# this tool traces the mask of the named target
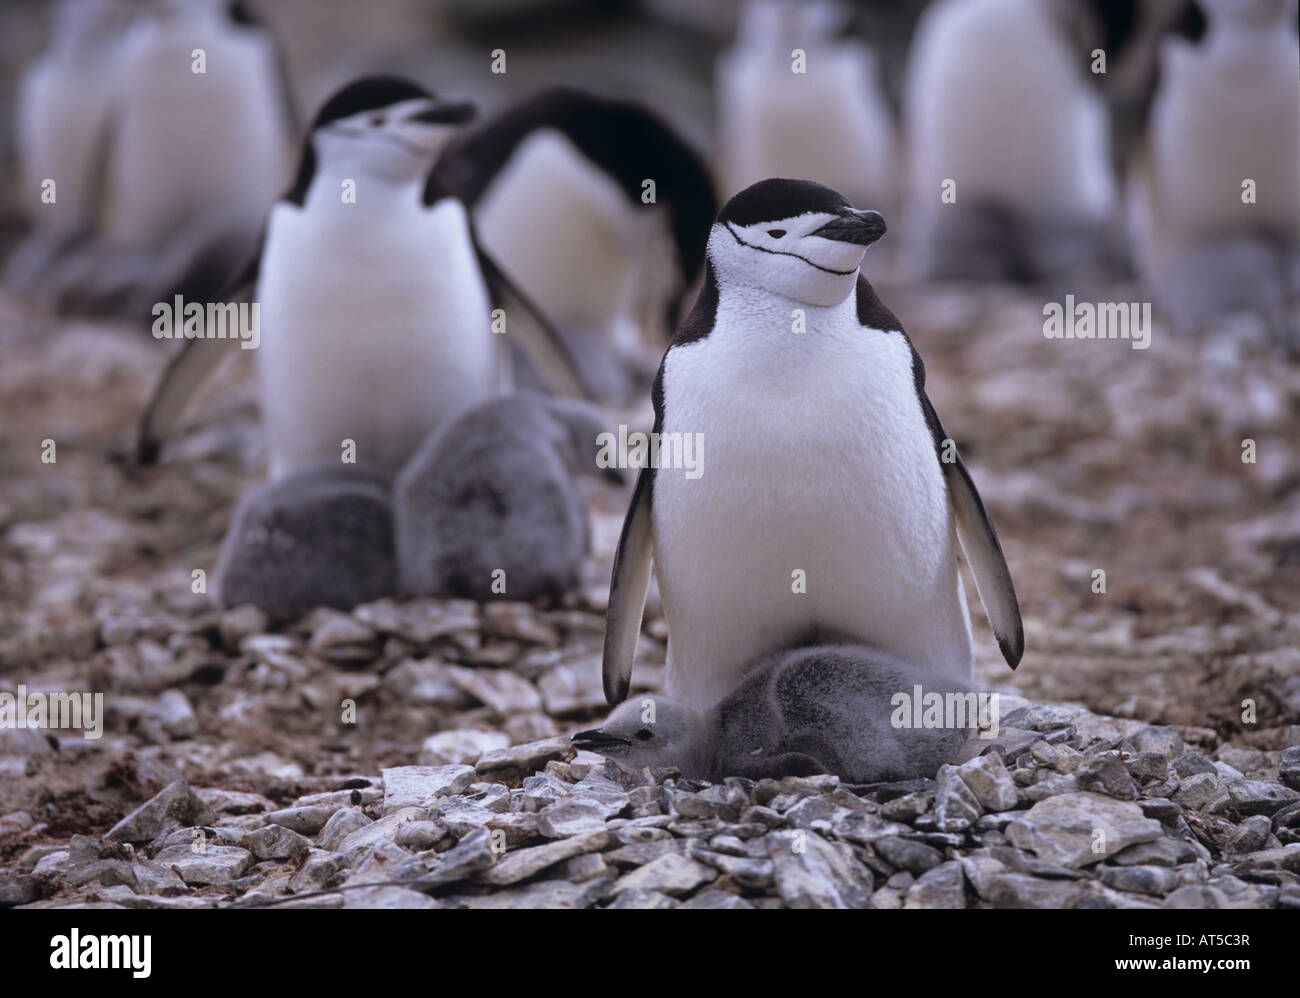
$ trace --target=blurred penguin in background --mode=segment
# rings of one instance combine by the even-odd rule
[[[554,323],[566,342],[586,383],[597,397],[620,403],[641,392],[654,372],[652,368],[639,377],[635,359],[648,338],[657,356],[679,320],[682,300],[702,272],[705,242],[718,204],[704,161],[660,118],[636,102],[609,99],[571,88],[547,88],[455,141],[440,159],[430,183],[456,193],[473,213],[480,242]],[[516,373],[521,387],[543,387],[524,365]]]
[[[875,52],[862,41],[842,36],[852,12],[846,5],[830,0],[750,0],[743,8],[736,42],[718,61],[716,72],[719,131],[718,165],[723,187],[728,196],[771,176],[816,180],[845,194],[852,203],[889,213],[895,205],[897,156],[894,122],[883,95]]]
[[[114,78],[122,36],[141,4],[138,0],[65,0],[54,8],[47,50],[24,71],[19,85],[15,110],[15,137],[21,193],[19,202],[32,229],[6,263],[2,283],[21,294],[30,292],[51,263],[92,231],[102,170],[112,90],[105,83]]]
[[[1127,209],[1137,267],[1155,301],[1177,329],[1191,331],[1233,312],[1251,312],[1262,322],[1267,336],[1288,350],[1300,352],[1300,328],[1296,316],[1300,298],[1300,50],[1296,0],[1199,0],[1184,4],[1159,47],[1155,75],[1141,133],[1129,164]]]
[[[119,44],[113,76],[99,82],[113,92],[104,181],[93,242],[55,268],[45,288],[47,302],[68,309],[147,320],[153,303],[177,293],[201,301],[218,292],[255,247],[266,212],[290,179],[293,151],[292,107],[274,38],[255,22],[241,0],[136,0],[139,14]]]
[[[1132,0],[940,0],[924,11],[913,43],[903,97],[908,156],[908,270],[915,279],[1036,280],[1075,274],[1097,263],[1116,205],[1107,106],[1088,78],[1099,48],[1109,62],[1117,59],[1137,14]]]

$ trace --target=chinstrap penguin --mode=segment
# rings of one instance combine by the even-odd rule
[[[214,591],[220,606],[229,607],[250,602],[278,621],[291,620],[316,607],[349,610],[361,603],[391,595],[397,590],[391,502],[386,478],[374,469],[336,463],[303,469],[275,483],[261,486],[240,498],[224,538],[215,575]]]
[[[410,81],[374,76],[350,83],[327,101],[313,122],[292,188],[272,209],[262,249],[233,284],[256,280],[264,335],[256,355],[272,479],[301,466],[340,458],[345,440],[354,442],[356,459],[394,475],[442,418],[509,387],[505,343],[515,342],[533,359],[555,390],[580,396],[585,390],[567,351],[543,317],[535,324],[507,319],[506,335],[494,335],[490,291],[516,320],[535,307],[478,246],[464,202],[427,179],[436,158],[457,129],[476,113],[470,101],[438,98]],[[196,387],[230,347],[222,341],[193,339],[178,352],[156,390],[140,430],[139,457],[146,463],[155,459],[162,440]]]
[[[1023,637],[1017,600],[999,541],[969,474],[925,394],[923,365],[899,323],[858,270],[867,248],[886,231],[879,213],[855,209],[841,194],[809,181],[771,179],[752,186],[727,202],[710,233],[705,287],[662,362],[653,392],[657,434],[701,434],[710,458],[694,481],[683,468],[645,467],[640,473],[614,560],[603,662],[605,694],[612,705],[626,696],[653,557],[668,628],[667,693],[701,709],[726,696],[748,664],[773,650],[807,643],[861,642],[924,667],[937,676],[969,678],[973,657],[969,619],[956,563],[959,536],[1002,653],[1013,668],[1022,657]]]
[[[521,102],[454,140],[439,160],[431,181],[457,194],[470,208],[483,246],[537,303],[565,337],[588,386],[599,396],[621,402],[646,385],[635,383],[637,359],[646,328],[669,332],[677,324],[680,301],[701,273],[708,230],[718,206],[705,163],[668,124],[638,102],[608,98],[569,87],[551,87]],[[525,369],[518,378],[521,386],[536,383]],[[653,200],[647,203],[646,180],[654,182]]]
[[[980,720],[971,688],[951,677],[937,678],[870,648],[859,646],[794,648],[770,655],[747,671],[735,689],[711,708],[696,708],[668,696],[646,695],[619,704],[601,727],[572,736],[574,747],[602,753],[627,768],[674,767],[685,777],[716,782],[734,776],[756,779],[829,773],[855,784],[933,777],[961,748]],[[966,727],[895,727],[898,694],[911,698],[919,685],[925,693],[962,694]]]
[[[435,429],[399,474],[394,487],[394,507],[401,588],[404,592],[478,599],[547,600],[554,602],[582,584],[581,569],[589,544],[587,507],[574,477],[583,472],[596,476],[597,436],[606,429],[591,405],[521,392],[479,404]],[[598,472],[619,481],[620,472]]]

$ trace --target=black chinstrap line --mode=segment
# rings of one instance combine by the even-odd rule
[[[778,251],[751,244],[742,239],[732,228],[730,223],[724,223],[724,226],[737,242],[742,245],[768,254],[789,256],[800,260],[817,269],[826,273],[838,276],[848,276],[856,272],[857,268],[845,271],[839,271],[819,265],[814,262],[794,253],[783,251]]]

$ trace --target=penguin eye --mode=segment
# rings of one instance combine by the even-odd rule
[[[786,230],[780,229],[772,229],[767,231],[767,233],[770,237],[778,239],[782,238],[786,234]]]
[[[653,737],[653,733],[648,729],[641,729],[636,732],[635,737],[639,740],[644,741],[649,740]]]
[[[386,122],[386,116],[381,114],[373,116],[370,120],[370,124],[374,127],[382,127]]]

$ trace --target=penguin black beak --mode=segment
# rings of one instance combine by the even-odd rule
[[[810,234],[831,240],[866,246],[875,242],[887,232],[885,220],[879,212],[872,210],[859,210],[849,209],[847,213],[816,230]]]
[[[592,729],[586,731],[578,732],[571,736],[571,744],[578,749],[602,753],[616,751],[620,748],[625,748],[631,744],[629,740],[611,734],[601,729]]]
[[[462,124],[473,119],[477,113],[477,107],[472,101],[446,98],[435,100],[434,106],[410,116],[409,120],[427,124]]]

